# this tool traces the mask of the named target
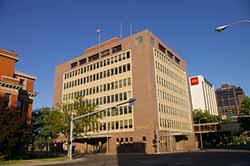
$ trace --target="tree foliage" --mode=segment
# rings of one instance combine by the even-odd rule
[[[219,117],[214,115],[209,114],[209,112],[208,111],[204,111],[200,109],[197,109],[193,110],[193,119],[194,123],[197,123],[195,124],[199,123],[199,119],[200,121],[200,123],[204,123],[217,122],[219,121]]]
[[[90,113],[96,110],[97,106],[89,101],[79,97],[74,100],[74,102],[70,103],[63,103],[61,109],[64,114],[65,118],[65,124],[63,132],[67,137],[70,131],[70,121],[71,115],[74,117],[81,116],[79,115],[84,115],[88,113]],[[93,115],[88,117],[87,117],[74,121],[74,136],[81,136],[82,134],[86,134],[86,132],[84,129],[84,127],[89,126],[94,126],[93,124],[97,123],[97,119],[100,117],[97,115]]]
[[[46,148],[48,151],[49,144],[53,142],[51,141],[58,136],[61,132],[63,130],[64,122],[64,117],[63,113],[57,110],[52,110],[54,109],[50,108],[45,107],[47,108],[42,108],[33,112],[32,121],[32,123],[34,140],[33,144],[37,146],[37,148],[42,149]]]
[[[41,149],[47,148],[50,143],[52,143],[52,140],[56,138],[60,135],[64,135],[65,137],[69,139],[70,127],[70,120],[72,115],[74,117],[82,115],[95,111],[96,107],[96,106],[86,100],[84,100],[81,98],[77,98],[71,103],[65,103],[60,106],[58,110],[51,108],[42,108],[38,110],[33,113],[33,122],[32,120],[34,139],[34,144]],[[96,115],[74,121],[74,131],[73,135],[78,137],[85,133],[84,127],[89,126],[92,124],[97,123],[97,121],[98,117]]]
[[[50,108],[42,108],[41,113],[37,120],[38,120],[38,125],[41,126],[40,131],[40,135],[44,137],[48,137],[53,138],[57,137],[63,129],[64,123],[64,117],[63,113],[57,110],[54,110]]]
[[[240,106],[240,114],[243,115],[250,115],[250,98],[249,97],[245,97],[243,101]]]
[[[250,116],[250,99],[249,97],[245,97],[243,101],[240,106],[240,115],[243,116]],[[239,122],[241,127],[243,130],[244,131],[250,131],[250,117],[240,117],[238,118],[238,122]]]
[[[28,126],[26,121],[24,117],[23,119],[20,114],[18,112],[10,111],[1,111],[0,118],[0,130],[1,134],[0,135],[0,153],[2,153],[6,158],[10,158],[13,159],[24,152],[28,147],[29,143],[31,143],[31,126]]]

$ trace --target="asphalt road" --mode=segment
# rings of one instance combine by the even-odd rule
[[[246,166],[250,166],[250,152],[192,152],[188,153],[181,153],[161,154],[157,155],[135,154],[120,154],[114,155],[116,154],[103,155],[99,154],[95,155],[88,155],[84,157],[80,160],[76,162],[59,164],[55,164],[52,166],[192,166]]]

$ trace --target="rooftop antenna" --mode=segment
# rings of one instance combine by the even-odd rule
[[[122,28],[122,22],[120,25],[120,38],[124,37],[123,36],[123,28],[122,30],[123,26]]]
[[[130,35],[132,35],[132,24],[130,24]]]
[[[100,52],[100,48],[101,36],[101,29],[99,28],[96,29],[98,41],[98,54]]]

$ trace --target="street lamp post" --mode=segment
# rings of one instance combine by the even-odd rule
[[[199,119],[199,129],[200,137],[201,149],[203,149],[203,145],[202,136],[200,122],[202,120],[206,120],[208,118],[203,118]]]
[[[228,24],[223,25],[216,27],[215,31],[220,32],[224,31],[225,29],[233,25],[237,24],[246,23],[250,23],[250,20],[242,20],[238,21]]]
[[[129,99],[128,101],[120,103],[112,107],[107,108],[100,110],[99,110],[89,113],[75,117],[74,118],[72,114],[70,120],[70,139],[69,154],[68,152],[69,156],[69,159],[72,160],[72,151],[73,135],[73,127],[74,123],[73,125],[74,120],[76,120],[84,118],[88,116],[90,116],[98,113],[101,112],[106,111],[104,110],[115,108],[122,105],[129,103],[131,104],[135,102],[137,100],[133,98]]]

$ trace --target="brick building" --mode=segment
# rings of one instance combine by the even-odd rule
[[[216,90],[216,96],[218,108],[219,115],[227,117],[228,116],[234,116],[239,115],[240,107],[240,105],[243,101],[245,97],[245,95],[243,89],[234,85],[222,84],[221,87]]]
[[[2,49],[0,49],[0,111],[15,111],[19,112],[22,117],[26,120],[28,124],[31,124],[32,112],[32,107],[33,99],[36,95],[37,94],[33,91],[34,87],[34,82],[36,79],[36,77],[20,72],[15,71],[15,64],[19,59],[16,53]]]
[[[117,111],[114,113],[109,109],[105,110],[98,124],[94,124],[86,127],[86,131],[91,131],[89,136],[80,138],[83,143],[82,147],[83,151],[97,150],[101,147],[112,153],[127,152],[144,152],[149,153],[186,150],[194,148],[195,144],[193,132],[192,115],[187,74],[185,61],[152,33],[148,29],[125,38],[114,38],[104,42],[99,45],[86,49],[83,55],[56,66],[54,89],[54,107],[64,102],[73,102],[74,97],[81,96],[93,103],[97,105],[99,109],[111,107],[134,97],[137,100],[133,106],[129,105],[119,106]],[[91,141],[96,143],[97,148],[89,147]]]

